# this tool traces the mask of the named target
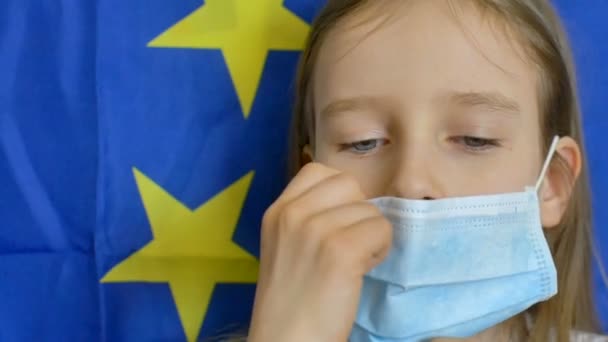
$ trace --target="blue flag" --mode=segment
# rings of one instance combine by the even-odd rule
[[[259,226],[263,212],[286,184],[286,152],[295,67],[312,19],[324,0],[107,0],[87,1],[65,0],[40,1],[6,0],[0,4],[0,341],[199,341],[244,327],[250,318],[258,270]],[[608,129],[608,120],[603,112],[603,95],[608,92],[608,71],[603,67],[608,50],[602,42],[608,30],[602,15],[608,8],[602,0],[589,0],[584,8],[565,0],[557,1],[570,31],[578,63],[598,228],[608,223],[608,213],[600,209],[608,189],[608,161],[603,157],[608,144],[601,137]],[[599,303],[606,323],[608,295],[596,271]],[[608,232],[598,229],[597,240],[608,263]]]

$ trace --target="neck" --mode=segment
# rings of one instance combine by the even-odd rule
[[[522,318],[516,316],[500,324],[483,331],[471,337],[462,339],[452,338],[441,338],[433,339],[432,342],[451,342],[455,341],[462,342],[500,342],[523,341],[522,337],[525,336],[525,325]]]

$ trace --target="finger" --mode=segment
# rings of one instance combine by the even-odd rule
[[[307,218],[300,233],[300,238],[304,241],[319,241],[335,231],[343,229],[363,220],[375,217],[379,217],[382,215],[378,208],[370,203],[359,201],[361,202],[350,203],[327,209],[322,211]]]
[[[285,203],[289,202],[303,193],[316,184],[327,178],[340,173],[340,171],[327,167],[319,163],[312,162],[305,165],[291,181],[284,190],[279,198],[279,201]]]
[[[329,238],[329,246],[338,246],[337,248],[342,250],[338,253],[346,254],[349,259],[350,265],[356,273],[362,275],[366,273],[381,262],[388,255],[392,242],[392,227],[390,223],[386,218],[375,216],[376,217],[367,218],[335,232]]]
[[[305,218],[314,207],[302,206],[297,205],[292,205],[287,209],[284,207],[303,193],[309,190],[315,184],[329,177],[339,174],[339,171],[331,169],[317,163],[309,163],[303,167],[293,180],[289,184],[278,199],[266,210],[262,220],[262,244],[272,243],[268,239],[275,236],[276,230],[279,226],[286,228],[296,228],[302,223],[301,220]]]
[[[360,186],[355,178],[344,173],[338,173],[322,180],[314,185],[299,196],[285,205],[287,215],[290,210],[296,212],[292,218],[298,218],[303,219],[332,208],[338,207],[347,204],[363,201],[365,198]]]

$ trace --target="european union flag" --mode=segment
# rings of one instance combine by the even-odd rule
[[[242,327],[249,321],[257,277],[259,248],[259,225],[263,212],[285,185],[287,141],[295,66],[312,18],[324,0],[85,0],[4,0],[0,5],[0,341],[200,341]],[[608,174],[608,160],[602,158],[608,145],[602,138],[608,127],[608,120],[603,113],[603,96],[608,90],[608,71],[603,67],[608,51],[604,43],[608,26],[602,18],[608,7],[602,0],[588,0],[584,8],[565,0],[557,1],[570,29],[581,68],[581,85],[596,205],[604,203],[608,182],[600,176]],[[596,210],[596,226],[608,224],[608,213]],[[607,245],[608,233],[600,228],[599,245]],[[606,290],[600,287],[599,300],[608,303]]]
[[[312,5],[301,2],[286,7],[280,0],[246,1],[211,0],[203,4],[199,1],[102,1],[98,4],[97,100],[99,131],[99,158],[97,185],[97,228],[94,236],[97,267],[103,284],[100,288],[103,333],[106,340],[194,340],[199,336],[211,336],[232,323],[248,322],[257,276],[257,258],[261,215],[284,184],[285,135],[289,120],[290,87],[299,51],[303,47],[309,26],[305,18]]]

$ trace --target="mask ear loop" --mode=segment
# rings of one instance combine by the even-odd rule
[[[556,135],[553,139],[552,143],[549,150],[547,157],[545,161],[541,172],[536,184],[535,188],[536,192],[538,192],[540,187],[542,184],[545,178],[546,173],[554,155],[559,141],[560,137]]]

